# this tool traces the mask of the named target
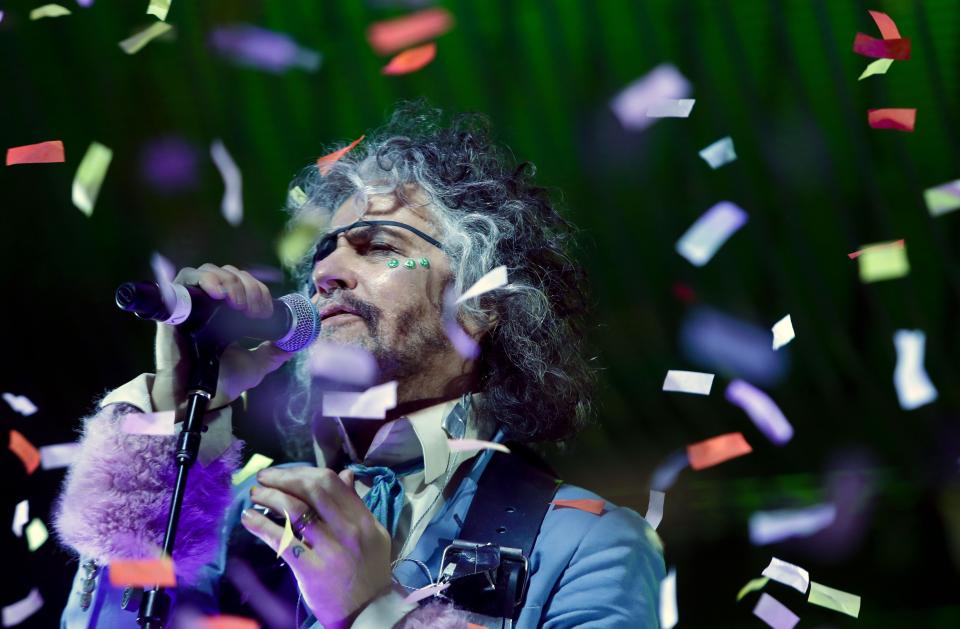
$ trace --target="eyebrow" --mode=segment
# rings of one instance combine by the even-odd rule
[[[401,232],[392,230],[383,230],[382,227],[387,226],[397,227],[411,232],[438,248],[442,249],[442,244],[437,240],[420,230],[410,225],[398,221],[382,220],[361,220],[340,228],[331,231],[324,235],[321,239],[335,238],[342,233],[361,227],[369,227],[376,231],[381,231],[386,234],[402,237],[408,240],[407,236]]]

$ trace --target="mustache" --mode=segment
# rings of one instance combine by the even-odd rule
[[[356,314],[369,323],[375,324],[380,318],[381,312],[379,308],[360,299],[348,293],[345,292],[336,294],[331,298],[317,302],[317,309],[321,310],[327,306],[334,305],[348,309]]]

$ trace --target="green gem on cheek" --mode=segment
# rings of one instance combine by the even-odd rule
[[[398,260],[396,259],[391,259],[387,262],[387,266],[390,268],[397,268],[400,264]]]
[[[404,266],[409,269],[413,269],[417,266],[415,261],[411,259],[407,259],[404,263]]]
[[[429,268],[430,264],[428,259],[422,256],[419,260],[421,267],[425,268]]]

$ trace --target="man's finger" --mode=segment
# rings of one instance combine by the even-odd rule
[[[370,515],[368,510],[354,493],[348,490],[339,477],[328,468],[298,467],[299,468],[261,470],[257,477],[260,484],[290,493],[312,506],[337,535],[353,529],[360,518]]]
[[[288,513],[296,534],[296,525],[305,513],[314,511],[310,507],[297,498],[279,490],[263,487],[256,487],[251,490],[251,499],[254,503],[268,508],[277,513]],[[325,523],[319,520],[319,516],[314,515],[314,520],[302,529],[302,535],[316,552],[319,546],[331,547],[337,544]]]
[[[249,507],[241,513],[241,523],[245,529],[268,545],[275,553],[279,551],[284,529],[266,517]],[[293,542],[279,554],[293,570],[299,580],[303,569],[309,567],[311,563],[320,559],[301,541],[295,538]]]

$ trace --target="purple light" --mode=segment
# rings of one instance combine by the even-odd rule
[[[197,169],[199,156],[198,150],[184,139],[176,136],[169,136],[152,140],[145,145],[141,151],[140,170],[143,181],[159,193],[174,194],[195,188],[198,183]]]
[[[245,24],[239,24],[228,26],[222,26],[213,30],[209,37],[209,45],[220,56],[239,65],[251,67],[274,73],[281,73],[293,67],[299,67],[309,71],[315,70],[320,66],[321,55],[314,51],[302,48],[288,35]]]

